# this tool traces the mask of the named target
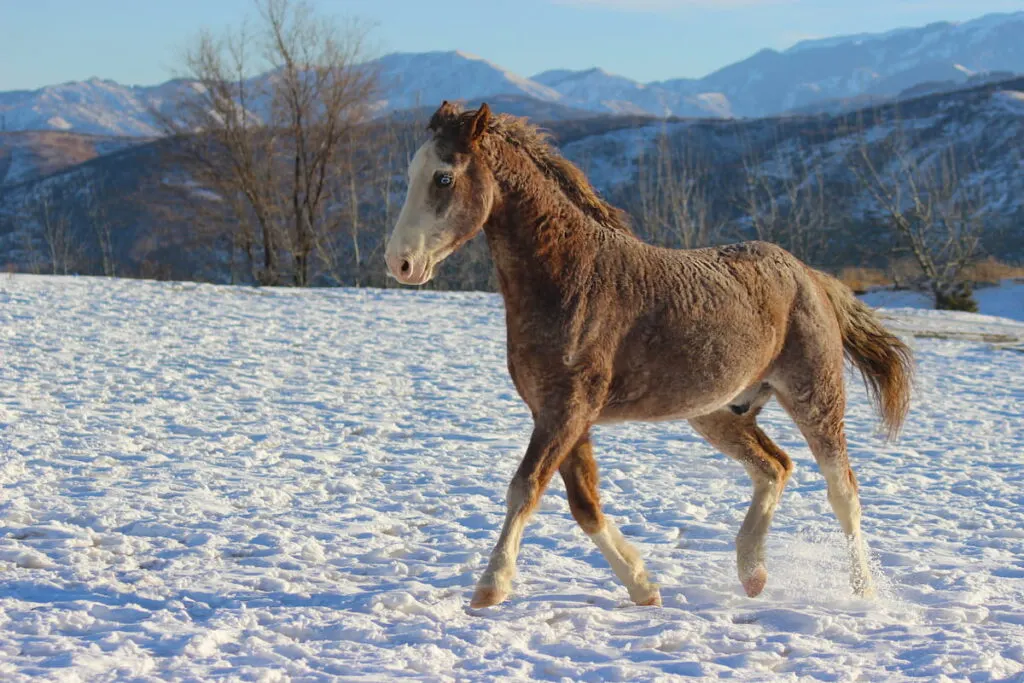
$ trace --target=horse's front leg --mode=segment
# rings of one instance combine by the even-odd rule
[[[502,530],[487,567],[477,585],[470,605],[475,608],[493,606],[503,601],[510,592],[524,527],[546,487],[562,461],[589,427],[592,415],[590,410],[581,406],[539,414],[525,455],[507,490],[507,513]]]

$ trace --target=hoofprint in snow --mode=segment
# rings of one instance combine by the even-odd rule
[[[766,409],[763,424],[797,462],[768,539],[770,582],[760,599],[747,599],[735,578],[733,540],[750,498],[743,468],[713,451],[683,423],[627,424],[595,431],[606,510],[640,549],[662,590],[664,608],[634,607],[597,550],[571,520],[560,481],[553,484],[527,531],[513,597],[496,609],[472,611],[467,602],[503,519],[505,487],[524,450],[531,422],[504,369],[503,311],[495,295],[369,290],[296,291],[78,278],[16,277],[0,279],[0,680],[420,679],[663,680],[692,676],[771,680],[1024,679],[1024,355],[980,341],[916,338],[917,390],[907,429],[896,444],[882,441],[864,391],[851,375],[847,424],[881,596],[870,602],[851,597],[842,538],[808,448],[777,406]],[[946,316],[946,327],[970,332],[974,317]],[[1024,338],[1024,324],[1002,319],[1000,328]],[[907,327],[918,317],[889,312]]]

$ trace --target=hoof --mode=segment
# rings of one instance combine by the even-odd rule
[[[644,583],[634,587],[629,592],[631,600],[638,606],[661,606],[662,604],[659,588],[657,584],[645,582]]]
[[[654,606],[658,607],[662,606],[662,602],[660,594],[657,590],[655,590],[645,598],[635,600],[635,603],[639,606]]]
[[[767,571],[763,566],[758,566],[747,578],[740,580],[747,595],[752,598],[758,596],[763,590],[767,581]]]
[[[475,591],[470,603],[470,607],[476,609],[494,606],[504,601],[507,597],[507,593],[493,586],[478,586]]]
[[[872,582],[869,581],[865,582],[856,583],[852,586],[854,594],[856,597],[864,599],[873,599],[877,597],[878,593],[875,586]]]

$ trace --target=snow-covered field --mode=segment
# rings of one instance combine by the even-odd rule
[[[498,609],[470,611],[467,601],[503,518],[505,486],[523,451],[531,424],[505,373],[503,313],[496,296],[367,290],[283,291],[115,280],[15,276],[0,281],[0,680],[496,680],[671,680],[691,676],[768,680],[1024,680],[1024,354],[980,340],[916,338],[918,389],[906,432],[894,445],[881,441],[860,384],[852,381],[847,425],[882,596],[858,601],[849,592],[840,534],[809,452],[793,426],[774,406],[765,411],[766,428],[798,464],[769,536],[769,585],[760,599],[746,599],[735,577],[733,539],[750,498],[744,470],[696,438],[685,423],[634,424],[598,429],[596,439],[605,507],[642,551],[664,597],[664,608],[633,607],[598,552],[572,521],[558,480],[528,529],[514,596]],[[963,315],[942,317],[944,328],[969,332],[982,323],[1024,340],[1024,323]],[[894,311],[904,330],[938,317]]]

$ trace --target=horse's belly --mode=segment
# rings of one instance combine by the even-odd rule
[[[699,395],[679,396],[653,390],[641,396],[624,400],[614,400],[606,405],[600,413],[598,422],[603,423],[626,421],[651,421],[685,419],[707,414],[724,407],[734,397],[746,388],[741,384],[730,386],[727,390]]]
[[[764,359],[751,355],[726,353],[699,358],[682,353],[669,363],[657,363],[650,367],[635,367],[613,377],[609,398],[598,420],[605,422],[629,420],[660,420],[689,418],[707,414],[722,408],[752,385],[760,381],[766,369]]]

